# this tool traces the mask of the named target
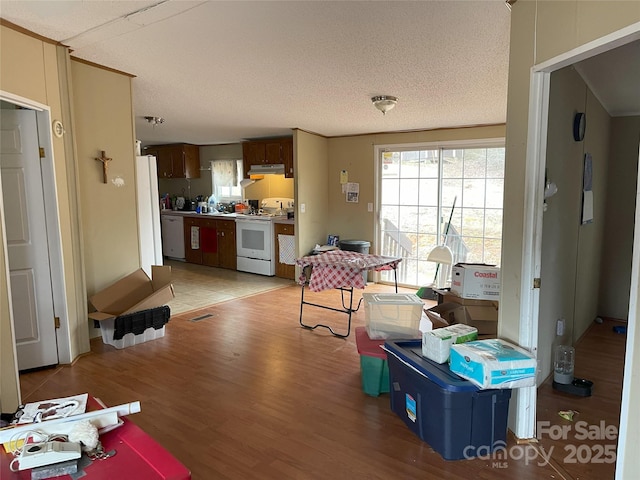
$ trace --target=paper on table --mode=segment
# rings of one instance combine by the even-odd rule
[[[18,424],[25,424],[67,417],[84,413],[86,409],[88,394],[81,394],[81,395],[59,398],[26,404],[22,410],[22,414],[18,420]]]

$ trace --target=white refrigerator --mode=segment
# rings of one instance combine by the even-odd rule
[[[141,267],[151,278],[151,265],[163,265],[160,213],[160,201],[158,187],[156,157],[150,156],[136,156],[136,185],[137,207],[139,238],[139,254]]]

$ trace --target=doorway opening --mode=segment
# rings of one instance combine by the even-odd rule
[[[542,220],[544,173],[546,161],[550,77],[551,73],[588,58],[640,39],[640,31],[636,24],[589,43],[541,64],[535,65],[532,70],[529,110],[525,188],[524,233],[523,237],[520,315],[518,344],[534,351],[538,349],[539,307],[539,291],[530,287],[531,279],[539,276],[541,261]],[[630,326],[627,347],[621,409],[616,475],[621,478],[627,441],[631,437],[628,426],[631,409],[629,400],[631,387],[633,350],[637,313],[638,279],[640,275],[640,258],[637,253],[640,246],[640,226],[638,222],[638,205],[636,204],[636,223],[633,242],[634,254],[631,275],[631,295],[628,321]],[[515,435],[523,439],[534,436],[536,415],[536,388],[532,387],[518,391]]]

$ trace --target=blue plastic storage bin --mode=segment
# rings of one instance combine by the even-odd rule
[[[446,460],[462,459],[475,457],[480,446],[483,454],[506,445],[508,411],[511,389],[481,390],[471,383],[451,372],[447,364],[440,365],[422,356],[421,341],[387,341],[385,345],[390,375],[390,402],[391,408],[415,434],[428,444]]]

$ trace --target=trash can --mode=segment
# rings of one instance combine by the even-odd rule
[[[339,246],[341,250],[350,251],[366,254],[369,254],[370,242],[361,240],[339,240]],[[368,278],[368,273],[369,272],[365,271],[361,274],[363,275],[364,282],[366,285]]]
[[[338,243],[341,250],[358,252],[360,253],[369,254],[370,242],[361,240],[342,240]]]

